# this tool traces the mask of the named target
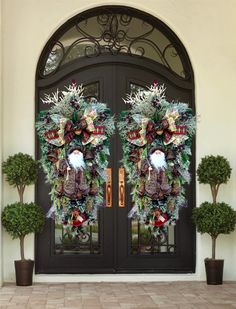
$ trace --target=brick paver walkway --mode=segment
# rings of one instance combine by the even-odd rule
[[[12,284],[5,284],[0,290],[0,308],[14,308],[18,309],[29,308],[35,309],[40,308],[46,308],[89,309],[116,309],[121,308],[125,309],[132,308],[140,308],[144,309],[159,308],[172,309],[176,308],[183,309],[199,308],[203,309],[214,308],[224,309],[229,308],[236,308],[236,282],[232,283],[227,283],[217,286],[211,286],[207,285],[203,282],[160,282],[148,283],[79,283],[57,284],[35,284],[29,287],[17,287]]]

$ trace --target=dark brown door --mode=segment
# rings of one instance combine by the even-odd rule
[[[65,242],[63,238],[63,230],[49,218],[44,232],[36,238],[36,273],[117,273],[160,272],[170,273],[177,272],[193,272],[195,268],[195,233],[190,219],[191,211],[195,201],[194,178],[191,184],[187,189],[187,195],[189,207],[181,211],[179,221],[176,227],[169,227],[167,239],[152,238],[148,231],[143,227],[141,223],[134,220],[128,219],[128,213],[132,206],[131,195],[131,189],[124,181],[124,186],[119,187],[119,169],[122,167],[120,161],[122,157],[121,143],[117,129],[111,141],[110,151],[111,153],[109,165],[112,172],[112,207],[106,207],[99,210],[97,225],[88,228],[86,235],[75,241]],[[73,78],[79,84],[83,83],[86,96],[96,96],[99,100],[107,103],[114,114],[118,115],[123,110],[129,108],[123,101],[127,93],[134,92],[140,87],[145,88],[151,85],[155,79],[160,83],[165,83],[167,99],[191,103],[193,99],[193,90],[187,82],[172,76],[160,66],[154,62],[132,58],[128,56],[118,56],[114,58],[108,57],[101,59],[100,64],[93,65],[88,63],[74,70],[69,68],[59,74],[38,83],[38,98],[43,97],[45,93],[50,93],[58,88],[62,90],[64,86],[69,84]],[[36,192],[37,202],[44,207],[46,212],[50,207],[49,188],[45,185],[43,172],[39,178]],[[124,193],[124,204],[119,206],[119,192]],[[46,109],[41,102],[38,109]],[[194,155],[191,167],[194,171]],[[104,188],[104,200],[105,198],[105,186]]]

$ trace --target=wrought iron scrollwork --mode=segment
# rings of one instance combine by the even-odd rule
[[[104,11],[104,13],[80,21],[73,24],[72,27],[77,34],[73,42],[63,41],[66,34],[58,40],[49,54],[42,76],[44,78],[57,72],[61,66],[77,58],[84,57],[96,57],[107,52],[114,56],[121,53],[129,54],[131,56],[136,56],[149,58],[160,63],[184,79],[188,78],[188,75],[184,69],[181,59],[178,53],[178,48],[152,24],[148,22],[131,15]],[[160,42],[160,38],[166,43],[164,47]],[[175,61],[171,60],[175,57]],[[94,33],[98,31],[99,29],[99,33]]]

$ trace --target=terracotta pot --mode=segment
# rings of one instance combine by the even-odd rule
[[[222,260],[216,259],[218,260],[208,259],[209,258],[205,259],[205,265],[207,281],[207,284],[212,285],[219,285],[223,283],[223,272],[224,260]]]
[[[33,274],[34,262],[33,260],[16,260],[18,261],[14,261],[15,265],[16,283],[16,285],[21,286],[27,286],[32,285],[32,278]]]

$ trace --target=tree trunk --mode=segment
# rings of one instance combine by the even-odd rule
[[[213,237],[212,235],[212,259],[215,260],[216,245],[216,238],[218,237]]]
[[[20,239],[20,248],[21,260],[25,260],[24,251],[24,240],[25,236],[21,236]]]
[[[23,185],[22,187],[21,185],[19,194],[20,198],[20,203],[24,204],[23,203],[23,196],[25,187]]]
[[[17,185],[17,188],[20,200],[20,203],[23,204],[23,198],[25,187],[25,185]]]
[[[211,185],[211,189],[213,201],[214,205],[216,202],[217,193],[216,190],[216,186],[215,185]]]
[[[20,195],[20,203],[24,204],[23,203],[23,195],[21,191],[19,195]]]
[[[215,184],[217,185],[211,185],[211,189],[213,201],[214,205],[216,203],[216,199],[217,197],[220,184]]]

